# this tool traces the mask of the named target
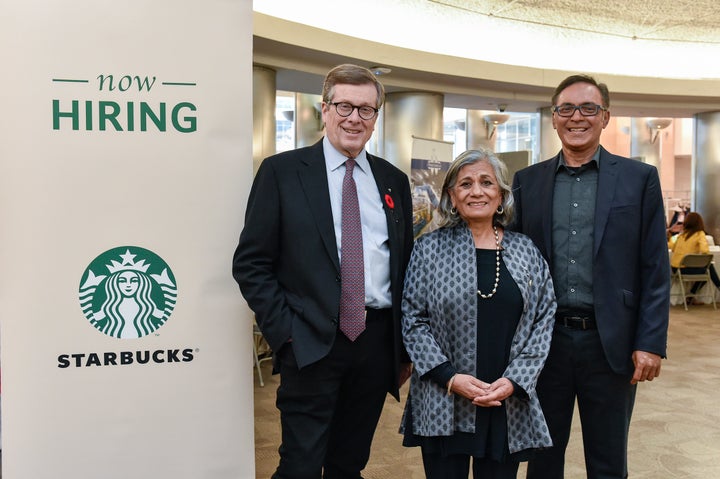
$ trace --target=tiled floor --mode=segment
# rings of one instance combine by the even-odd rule
[[[640,385],[632,424],[629,451],[630,477],[634,479],[692,479],[720,477],[720,408],[716,406],[720,388],[720,310],[713,310],[711,305],[691,306],[687,313],[681,306],[672,307],[667,359],[664,363],[660,378]],[[419,452],[417,448],[403,448],[398,430],[403,404],[389,397],[377,432],[370,461],[364,473],[366,479],[392,478],[419,479],[424,477]],[[255,375],[256,478],[269,478],[277,464],[277,448],[279,444],[279,422],[274,403],[278,377],[270,375],[270,364],[266,361],[262,366],[266,386],[261,388]],[[579,422],[576,418],[567,457],[566,478],[585,478]],[[522,465],[518,477],[524,477],[524,465]],[[403,392],[403,402],[407,392],[406,388]]]

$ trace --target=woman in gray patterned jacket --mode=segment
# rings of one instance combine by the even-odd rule
[[[489,151],[469,150],[459,156],[450,167],[444,181],[439,209],[443,219],[440,228],[418,238],[406,275],[402,306],[404,343],[414,364],[409,395],[401,428],[405,446],[421,446],[426,478],[468,478],[471,457],[474,478],[516,478],[519,462],[527,459],[533,450],[553,445],[534,389],[549,350],[556,306],[553,285],[546,262],[528,237],[502,228],[512,219],[513,200],[505,165]]]

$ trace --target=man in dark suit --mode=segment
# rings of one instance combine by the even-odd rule
[[[638,382],[655,379],[660,373],[661,358],[665,357],[669,311],[670,276],[665,231],[665,218],[658,172],[653,166],[609,153],[600,144],[600,137],[609,120],[609,94],[606,86],[585,75],[573,75],[564,80],[554,91],[552,123],[562,143],[562,150],[555,157],[517,172],[512,183],[517,211],[514,228],[532,238],[550,265],[558,302],[558,309],[550,353],[538,383],[538,392],[554,445],[529,461],[527,477],[531,479],[563,479],[564,459],[576,399],[581,419],[587,478],[592,479],[618,479],[627,477],[627,446],[629,425]]]
[[[266,158],[257,172],[249,198],[244,227],[233,261],[233,274],[274,354],[274,368],[281,375],[276,404],[281,414],[282,440],[279,465],[273,478],[359,478],[369,458],[370,445],[388,391],[398,399],[398,388],[410,375],[410,364],[400,336],[400,302],[404,274],[412,246],[412,206],[408,177],[388,162],[365,152],[384,98],[384,88],[368,69],[353,65],[341,65],[328,72],[323,87],[322,117],[327,135],[315,145]],[[359,215],[344,212],[355,202]],[[357,260],[354,272],[348,272],[353,257]],[[358,230],[346,230],[355,221]],[[360,243],[350,245],[351,237]]]

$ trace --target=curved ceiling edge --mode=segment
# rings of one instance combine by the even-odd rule
[[[343,62],[354,62],[367,66],[382,65],[392,67],[392,73],[382,79],[389,91],[419,90],[440,92],[446,94],[446,106],[482,109],[494,109],[498,103],[510,103],[513,111],[533,111],[549,104],[549,98],[555,85],[568,75],[576,72],[514,66],[418,51],[356,38],[254,12],[254,62],[278,69],[280,89],[283,76],[291,77],[287,81],[298,86],[293,90],[316,94],[324,74],[330,67]],[[612,95],[611,109],[616,116],[663,116],[686,117],[700,112],[720,110],[720,81],[704,80],[665,79],[591,73],[600,81],[607,83]]]

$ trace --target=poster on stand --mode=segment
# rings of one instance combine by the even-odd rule
[[[413,230],[415,239],[425,233],[432,231],[437,228],[438,220],[437,210],[441,195],[442,184],[448,169],[452,162],[453,144],[450,142],[413,137],[410,181],[413,205]]]

